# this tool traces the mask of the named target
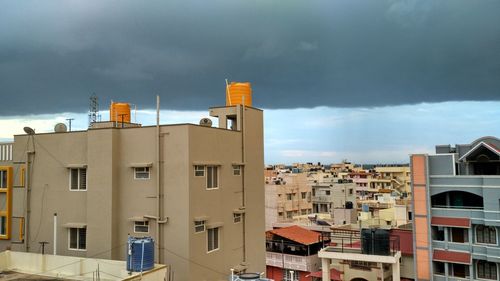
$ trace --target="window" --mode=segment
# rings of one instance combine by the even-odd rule
[[[240,176],[241,174],[241,165],[234,165],[232,166],[233,168],[233,175],[236,176]]]
[[[7,188],[7,172],[9,171],[5,170],[0,170],[0,188]]]
[[[433,262],[434,274],[441,275],[445,275],[445,264],[443,262],[439,262],[435,261]]]
[[[205,230],[205,221],[195,221],[194,224],[195,233],[197,233],[204,232]]]
[[[283,217],[283,212],[278,212],[278,216],[281,217]]]
[[[3,236],[7,235],[7,230],[6,226],[7,222],[7,217],[5,216],[0,216],[0,235]]]
[[[134,224],[134,232],[137,233],[149,233],[149,221],[135,221]]]
[[[449,272],[450,276],[454,277],[467,278],[469,277],[469,267],[468,265],[460,264],[448,263],[449,267]]]
[[[150,168],[148,167],[135,167],[134,170],[135,171],[134,175],[134,179],[150,179]]]
[[[219,229],[218,227],[216,228],[212,228],[207,230],[207,244],[208,252],[214,251],[219,249]]]
[[[443,226],[432,226],[431,228],[432,238],[433,240],[440,241],[444,241],[444,231],[445,231]]]
[[[302,209],[301,211],[301,215],[306,215],[307,213],[307,209]]]
[[[330,190],[326,190],[325,193],[326,195],[330,195]]]
[[[87,188],[87,184],[86,186],[87,179],[86,168],[74,168],[70,169],[70,190],[75,190],[73,191],[82,190],[86,190]]]
[[[497,267],[496,263],[481,260],[477,262],[477,277],[480,278],[485,279],[498,280],[497,277]]]
[[[301,192],[301,197],[302,199],[306,199],[307,193],[308,192]]]
[[[70,228],[69,231],[69,249],[74,250],[86,250],[86,228]]]
[[[292,194],[287,194],[287,200],[292,200]]]
[[[496,244],[496,231],[495,227],[490,226],[478,225],[476,228],[476,243],[492,244]]]
[[[197,176],[201,177],[205,176],[205,166],[201,166],[197,165],[195,167],[194,165],[195,172],[195,176]]]
[[[293,215],[292,211],[287,211],[286,213],[286,217],[289,219],[293,218],[292,217],[292,213]]]
[[[233,215],[233,219],[234,223],[238,223],[242,221],[242,214],[238,213],[234,213]]]
[[[449,228],[451,236],[451,242],[460,243],[467,243],[468,241],[468,229],[458,228]]]
[[[214,189],[218,188],[218,167],[216,166],[206,166],[207,174],[207,183],[206,188],[209,189]]]
[[[353,195],[353,189],[349,189],[349,194],[352,195]]]

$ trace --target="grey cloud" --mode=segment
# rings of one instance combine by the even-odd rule
[[[112,99],[135,103],[141,108],[152,108],[155,94],[161,94],[164,109],[200,109],[224,103],[224,79],[253,82],[254,106],[266,108],[288,108],[321,106],[363,107],[458,100],[500,100],[500,2],[487,0],[477,3],[465,0],[304,1],[273,1],[265,0],[243,1],[52,1],[43,3],[11,0],[0,2],[0,115],[78,111],[86,111],[90,94],[96,93],[104,104]]]

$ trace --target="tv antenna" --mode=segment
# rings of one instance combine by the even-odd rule
[[[101,117],[101,116],[99,113],[99,104],[97,95],[94,93],[93,93],[90,98],[88,119],[89,125],[90,128],[91,124],[96,122],[100,121]]]

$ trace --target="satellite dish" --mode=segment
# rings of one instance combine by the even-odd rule
[[[32,128],[28,127],[24,127],[23,129],[26,134],[30,135],[34,135],[35,133],[35,132]]]
[[[212,126],[212,122],[211,119],[207,118],[202,118],[199,123],[202,126],[210,127]]]
[[[57,123],[54,128],[54,131],[57,133],[67,132],[67,126],[63,123]]]

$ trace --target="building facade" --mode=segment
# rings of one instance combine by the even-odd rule
[[[411,161],[414,225],[415,264],[416,280],[499,280],[500,260],[499,231],[500,231],[500,140],[495,137],[482,137],[469,144],[457,145],[444,145],[436,146],[436,155],[416,154],[411,156]]]
[[[49,242],[44,251],[51,254],[111,259],[125,259],[127,236],[152,236],[155,240],[156,262],[170,265],[176,280],[227,280],[231,268],[251,272],[265,272],[265,263],[263,155],[263,115],[261,110],[240,105],[210,108],[210,115],[218,120],[219,127],[185,124],[142,127],[138,125],[110,122],[96,123],[86,131],[23,135],[15,135],[12,147],[12,162],[0,168],[6,188],[0,188],[0,196],[5,195],[6,208],[1,214],[3,229],[0,245],[2,249],[10,248],[17,251],[39,252],[41,242]]]

